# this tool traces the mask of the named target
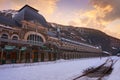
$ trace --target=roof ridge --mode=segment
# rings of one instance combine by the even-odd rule
[[[19,10],[17,11],[19,12],[25,8],[27,7],[30,8],[36,12],[38,12],[38,10],[32,7],[27,4],[24,6]]]

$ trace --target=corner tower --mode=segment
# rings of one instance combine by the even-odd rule
[[[18,14],[13,18],[21,27],[21,21],[25,20],[28,21],[37,22],[43,26],[43,27],[47,27],[48,26],[47,22],[44,17],[40,14],[38,12],[38,10],[37,10],[32,7],[28,5],[25,5],[25,6],[21,8],[18,12]]]

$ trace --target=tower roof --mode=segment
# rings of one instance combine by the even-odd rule
[[[47,27],[48,25],[45,19],[42,15],[37,12],[39,11],[35,9],[28,5],[25,5],[25,6],[21,8],[18,12],[18,13],[13,19],[19,23],[20,25],[22,20],[30,21],[34,21],[40,23],[42,26]]]
[[[38,12],[38,10],[28,5],[25,5],[25,6],[21,8],[18,12],[19,12],[23,9],[27,7],[30,8],[35,11]]]

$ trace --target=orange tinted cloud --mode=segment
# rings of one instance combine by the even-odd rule
[[[0,0],[0,9],[4,10],[2,9],[9,9],[7,8],[12,9],[16,9],[17,10],[24,6],[26,4],[30,4],[28,5],[32,6],[37,9],[42,13],[46,15],[52,14],[56,8],[56,4],[58,0]]]
[[[120,38],[120,20],[116,20],[114,21],[108,25],[108,26],[104,28],[104,32],[106,32],[111,35],[115,37]]]
[[[77,21],[79,25],[85,25],[83,26],[88,27],[86,26],[99,29],[100,28],[104,28],[104,26],[106,26],[109,22],[110,21],[106,21],[102,18],[104,18],[106,14],[112,11],[112,6],[108,5],[108,6],[101,8],[97,6],[94,6],[94,9],[85,11],[81,10],[83,11],[79,10],[81,11],[78,11],[77,15],[78,13],[79,22]]]
[[[101,2],[101,5],[98,4],[94,2],[94,5],[92,2],[93,6],[92,4],[93,8],[94,9],[83,11],[85,10],[82,10],[78,11],[76,16],[78,17],[75,17],[80,19],[78,19],[72,20],[75,22],[80,26],[90,27],[93,28],[100,29],[100,30],[104,28],[106,26],[111,22],[110,20],[106,20],[106,16],[110,13],[113,12],[114,8],[114,6],[109,4],[104,5],[103,6]],[[101,0],[97,0],[95,1],[99,1]],[[95,0],[91,0],[93,1]]]
[[[71,22],[73,23],[73,25],[91,28],[98,29],[105,32],[106,33],[115,37],[120,38],[120,30],[119,32],[120,28],[120,25],[110,24],[114,21],[117,23],[118,24],[120,24],[120,6],[119,8],[120,0],[91,0],[92,2],[91,1],[93,8],[94,9],[88,10],[80,10],[74,13],[76,13],[76,18],[75,16]],[[119,22],[116,22],[115,20],[118,20]]]
[[[105,14],[103,19],[107,21],[112,21],[118,19],[120,19],[120,9],[119,4],[120,6],[120,0],[91,0],[91,2],[93,5],[94,6],[97,8],[95,9],[99,8],[103,9],[104,8],[105,9],[104,12],[107,12],[106,15]],[[112,7],[112,11],[111,9]]]

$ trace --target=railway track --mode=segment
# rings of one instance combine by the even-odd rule
[[[93,68],[89,68],[84,71],[83,74],[73,79],[74,80],[81,80],[81,78],[87,76],[85,77],[94,78],[98,78],[95,80],[102,80],[102,78],[108,75],[112,72],[113,68],[113,66],[117,61],[117,60],[109,58],[104,62],[104,63],[97,67]]]

